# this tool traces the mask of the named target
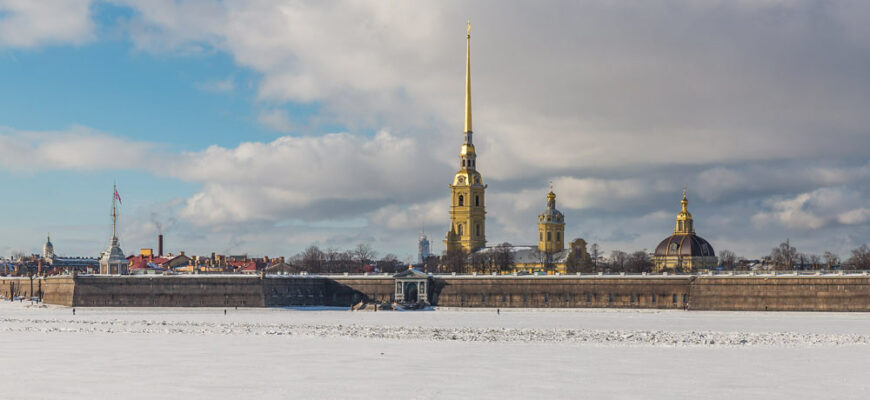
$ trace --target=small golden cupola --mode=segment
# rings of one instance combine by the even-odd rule
[[[556,209],[556,197],[551,182],[550,187],[550,191],[547,195],[547,207],[545,211],[539,215],[539,220],[538,224],[539,236],[538,250],[547,253],[555,253],[564,250],[564,229],[565,227],[564,216],[560,211]]]
[[[694,234],[693,219],[691,213],[687,209],[688,202],[687,197],[687,191],[685,187],[683,189],[683,194],[681,202],[682,209],[677,215],[674,233],[677,234]]]

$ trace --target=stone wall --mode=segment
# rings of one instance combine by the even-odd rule
[[[783,311],[870,311],[870,277],[862,276],[811,276],[705,277],[701,276],[694,279],[691,288],[689,310],[760,310]]]
[[[440,277],[433,282],[432,302],[438,306],[457,307],[503,307],[568,308],[684,308],[688,301],[689,285],[689,277],[654,277],[544,276],[508,277]]]
[[[443,276],[431,277],[428,295],[433,305],[451,307],[610,308],[635,308],[713,310],[829,311],[870,311],[870,276],[847,276],[535,276]],[[391,302],[394,298],[395,280],[389,276],[223,276],[196,275],[190,276],[93,276],[34,278],[0,278],[0,296],[40,296],[46,303],[70,306],[244,307],[324,305],[331,306],[348,306],[363,301]]]
[[[180,276],[78,276],[75,280],[75,295],[73,300],[74,306],[171,307],[264,307],[263,284],[258,276],[214,276],[202,275]]]

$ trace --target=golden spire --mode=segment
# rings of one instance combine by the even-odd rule
[[[472,132],[472,124],[471,101],[471,89],[470,66],[470,33],[471,25],[469,19],[467,22],[467,49],[466,72],[466,82],[465,105],[465,123],[464,132]]]
[[[550,189],[549,193],[547,195],[548,204],[548,208],[555,208],[555,200],[556,196],[553,190],[553,184],[551,180],[549,183]]]

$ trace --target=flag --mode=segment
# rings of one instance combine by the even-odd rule
[[[121,198],[117,190],[117,188],[114,188],[114,198],[118,200],[119,204],[122,203],[121,200]]]

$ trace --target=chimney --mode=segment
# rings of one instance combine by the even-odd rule
[[[164,235],[160,234],[158,236],[158,257],[162,257],[163,255],[163,236]]]

